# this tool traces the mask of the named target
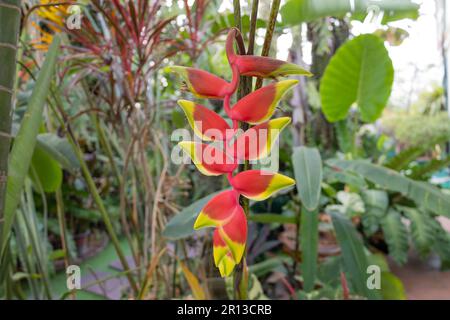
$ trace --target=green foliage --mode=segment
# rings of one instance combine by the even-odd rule
[[[259,213],[261,214],[250,214],[248,218],[251,221],[255,222],[268,224],[272,223],[281,224],[295,224],[296,220],[294,216],[283,215],[281,214]]]
[[[393,170],[361,160],[348,161],[344,160],[331,159],[326,162],[329,166],[351,171],[359,174],[371,182],[387,190],[400,193],[413,201],[419,206],[424,208],[432,212],[437,215],[441,215],[450,216],[448,209],[450,206],[450,195],[443,193],[442,191],[430,184],[410,179]]]
[[[378,293],[367,288],[367,270],[368,264],[363,244],[350,220],[339,213],[335,211],[330,211],[337,239],[342,251],[342,259],[347,278],[356,294],[372,299],[376,299],[380,298]]]
[[[425,151],[423,147],[412,147],[406,149],[402,151],[394,157],[389,160],[385,165],[387,167],[397,171],[401,170],[408,166],[411,162],[424,153]]]
[[[307,292],[313,289],[315,282],[317,267],[318,241],[318,206],[321,193],[322,171],[322,162],[319,151],[315,148],[300,147],[295,149],[292,159],[297,187],[298,192],[303,208],[301,218],[300,242],[302,253],[302,272],[304,280],[304,288]]]
[[[38,134],[36,148],[40,149],[45,152],[53,159],[59,163],[63,168],[69,171],[73,172],[81,167],[74,152],[72,147],[67,139],[59,137],[55,134],[48,133]]]
[[[297,187],[300,199],[307,210],[311,211],[317,208],[319,201],[322,178],[322,163],[319,151],[315,148],[300,147],[295,149],[292,159]]]
[[[402,222],[400,213],[394,210],[395,209],[390,209],[385,217],[381,221],[381,225],[383,232],[385,236],[385,241],[387,242],[390,256],[394,259],[394,261],[400,265],[405,263],[407,261],[408,249],[408,233],[406,227]]]
[[[446,270],[450,269],[450,233],[443,228],[441,224],[437,221],[433,219],[432,222],[433,228],[435,235],[435,240],[433,245],[433,249],[439,256],[441,260],[441,268]]]
[[[36,148],[33,155],[31,163],[31,176],[33,181],[37,187],[38,191],[42,187],[43,191],[48,193],[52,193],[59,189],[62,183],[62,170],[58,162],[56,161],[46,153],[40,149]]]
[[[424,257],[429,253],[434,241],[434,233],[432,221],[435,220],[426,213],[427,212],[422,212],[417,209],[413,208],[402,207],[400,208],[409,219],[411,223],[410,229],[413,242],[416,249],[421,256]]]
[[[359,175],[349,171],[339,171],[328,168],[330,167],[325,167],[324,170],[325,179],[328,183],[333,184],[339,182],[350,186],[359,189],[363,189],[367,187],[366,181]]]
[[[24,116],[18,133],[15,139],[10,156],[9,176],[7,183],[7,191],[4,220],[0,243],[0,249],[1,255],[6,246],[19,202],[24,184],[32,159],[33,151],[35,147],[39,130],[42,120],[43,110],[47,97],[53,76],[58,54],[60,42],[60,37],[55,37],[40,72],[31,97],[29,101],[27,112]]]
[[[345,0],[289,0],[280,10],[284,24],[293,25],[311,21],[328,16],[343,17],[348,13],[352,13],[355,19],[363,19],[367,13],[368,8],[375,5],[385,11],[384,23],[401,19],[408,18],[416,19],[418,16],[418,5],[409,0],[383,0],[379,1],[369,0],[355,0],[353,10],[351,1]]]
[[[194,202],[190,205],[185,208],[171,219],[167,224],[163,232],[163,236],[170,239],[175,240],[182,239],[192,235],[194,232],[194,224],[197,217],[201,210],[206,204],[210,200],[216,195],[221,192],[224,190],[211,194]]]
[[[319,222],[317,209],[310,211],[305,208],[303,209],[301,217],[300,241],[302,256],[302,262],[301,266],[304,283],[304,289],[307,293],[314,288],[317,270],[318,248],[318,241],[319,235],[318,228]]]
[[[364,233],[368,236],[372,235],[378,230],[380,225],[380,221],[386,213],[389,205],[389,200],[387,192],[382,190],[375,190],[372,189],[368,190],[362,190],[362,198],[365,204],[366,210],[362,216],[361,221],[364,229]]]
[[[421,147],[424,145],[430,146],[430,142],[437,143],[441,141],[446,141],[450,140],[450,119],[446,112],[441,112],[435,115],[425,115],[415,114],[411,115],[407,114],[389,115],[389,117],[383,118],[382,123],[386,130],[392,132],[397,141],[410,147]]]
[[[412,168],[411,172],[408,176],[413,179],[418,180],[422,180],[426,179],[432,174],[450,165],[450,156],[445,157],[447,158],[439,159],[433,159],[426,163],[427,164],[417,166]]]
[[[407,299],[405,290],[403,284],[400,279],[390,272],[382,272],[381,277],[381,293],[384,300],[405,300]]]
[[[336,134],[339,147],[340,150],[344,153],[352,153],[354,150],[354,132],[353,128],[349,128],[349,124],[347,120],[348,119],[346,119],[335,122],[335,126]]]
[[[385,106],[390,95],[393,82],[394,71],[392,62],[382,40],[378,37],[370,34],[366,34],[357,37],[349,41],[339,48],[328,64],[321,82],[320,92],[322,103],[322,110],[329,121],[334,122],[345,119],[351,107],[355,102],[360,111],[362,120],[368,122],[373,122],[379,118]]]

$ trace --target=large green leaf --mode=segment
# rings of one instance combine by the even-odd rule
[[[354,292],[370,299],[379,299],[380,297],[377,291],[368,289],[367,284],[367,279],[368,275],[367,272],[368,262],[364,250],[364,246],[355,229],[350,220],[338,212],[336,211],[330,211],[337,239],[342,251],[342,257],[347,279],[349,279]]]
[[[350,108],[355,103],[360,110],[362,119],[367,122],[373,122],[380,116],[389,98],[393,82],[394,72],[392,62],[381,38],[371,34],[364,34],[353,39],[341,46],[331,60],[325,71],[324,75],[321,81],[320,90],[323,111],[328,120],[334,122],[340,120],[345,119]]]
[[[64,169],[72,171],[81,167],[74,152],[72,147],[67,139],[59,137],[55,134],[50,133],[38,134],[36,148],[44,151],[61,165]]]
[[[62,169],[58,162],[55,160],[45,152],[38,148],[36,148],[32,157],[31,170],[30,175],[34,183],[38,188],[42,187],[43,191],[48,193],[52,193],[59,189],[62,183],[63,174],[62,173]]]
[[[42,120],[43,110],[52,80],[60,46],[60,38],[56,35],[47,53],[46,59],[40,71],[31,97],[29,101],[27,110],[22,120],[19,131],[14,141],[9,160],[9,173],[7,183],[7,190],[4,221],[2,230],[0,252],[3,253],[9,237],[17,207],[19,203],[26,176],[27,176],[30,166],[34,149]]]
[[[438,215],[442,215],[450,217],[450,195],[444,193],[439,189],[428,183],[413,180],[403,176],[396,171],[380,166],[372,164],[363,160],[355,160],[351,161],[332,159],[327,161],[327,164],[333,167],[351,171],[359,174],[368,180],[384,189],[400,193],[412,200],[419,206],[432,212]]]
[[[302,202],[303,207],[301,219],[300,242],[302,253],[302,262],[301,267],[304,280],[304,290],[311,291],[314,287],[317,270],[318,240],[318,208],[321,191],[322,175],[322,162],[319,151],[315,148],[301,147],[295,148],[292,159],[299,197]]]
[[[315,148],[299,147],[294,149],[294,153],[292,159],[297,187],[300,199],[303,205],[307,210],[311,211],[317,208],[320,196],[322,177],[322,162],[319,151]]]
[[[409,0],[355,0],[353,4],[351,0],[289,0],[281,9],[281,13],[283,24],[288,25],[293,25],[311,21],[329,16],[343,17],[349,13],[353,13],[354,18],[359,20],[365,16],[369,8],[375,6],[384,11],[384,17],[383,22],[387,22],[407,18],[417,19],[418,15],[418,5]]]
[[[206,204],[210,200],[216,195],[224,190],[211,194],[194,202],[172,218],[166,226],[163,232],[163,236],[170,239],[175,240],[182,239],[190,236],[195,232],[193,227],[196,219],[201,210]]]

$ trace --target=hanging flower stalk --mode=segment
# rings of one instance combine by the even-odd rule
[[[218,114],[199,104],[182,99],[178,103],[185,113],[194,132],[201,140],[214,143],[209,144],[192,141],[185,141],[178,143],[190,157],[200,172],[209,176],[227,175],[232,190],[223,191],[209,201],[199,214],[194,225],[195,229],[214,227],[213,242],[214,261],[222,276],[229,276],[242,259],[245,249],[247,237],[247,217],[239,201],[240,195],[255,201],[265,200],[278,191],[296,184],[294,180],[281,174],[260,170],[247,170],[234,175],[233,173],[243,161],[258,160],[268,156],[281,131],[290,123],[291,119],[287,117],[270,120],[279,101],[288,90],[297,84],[298,80],[286,80],[272,83],[247,95],[231,107],[230,100],[237,90],[240,76],[250,76],[264,78],[276,78],[289,75],[310,75],[309,72],[294,64],[266,57],[236,54],[234,50],[234,41],[240,32],[233,27],[228,34],[226,44],[226,52],[232,72],[232,81],[228,82],[203,70],[179,66],[170,67],[172,71],[178,73],[183,79],[187,89],[199,98],[223,100],[223,106],[227,115],[232,121],[232,126]],[[238,136],[239,122],[245,122],[254,126]],[[224,147],[219,149],[218,142]]]

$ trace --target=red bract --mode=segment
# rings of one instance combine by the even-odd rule
[[[246,122],[252,124],[258,124],[266,121],[271,118],[278,103],[287,91],[299,82],[296,80],[287,80],[271,84],[253,92],[243,98],[237,102],[230,112],[230,117],[235,120]]]
[[[236,103],[234,107],[230,107],[230,99],[237,89],[240,76],[252,76],[271,78],[293,74],[300,75],[310,75],[309,72],[296,65],[282,61],[264,57],[236,55],[233,48],[235,38],[238,33],[237,29],[231,29],[226,40],[226,50],[233,77],[230,83],[205,71],[196,69],[176,66],[170,68],[183,77],[189,90],[198,97],[223,99],[224,110],[233,122],[233,131],[225,119],[213,111],[193,102],[182,100],[178,102],[184,111],[195,134],[205,141],[223,141],[224,151],[212,145],[188,141],[178,143],[190,157],[199,170],[206,175],[217,175],[226,174],[233,189],[222,192],[210,200],[200,212],[194,225],[195,229],[210,227],[216,228],[213,235],[214,261],[222,276],[229,276],[244,256],[247,236],[247,221],[246,214],[239,202],[240,195],[255,201],[265,200],[279,190],[292,186],[296,182],[289,177],[276,173],[258,170],[249,170],[233,175],[240,160],[257,160],[268,156],[279,134],[291,120],[287,117],[270,120],[280,99],[291,88],[299,82],[295,80],[286,80],[270,84],[248,95]],[[236,138],[230,147],[230,142],[234,137],[238,121],[257,124]]]
[[[170,70],[179,74],[183,79],[187,87],[196,97],[203,98],[208,98],[223,99],[226,95],[228,91],[230,84],[224,80],[212,74],[202,70],[191,68],[178,66],[174,66],[169,68]]]

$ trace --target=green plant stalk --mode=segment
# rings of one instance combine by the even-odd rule
[[[5,203],[6,187],[8,172],[8,162],[11,139],[10,133],[11,129],[13,106],[16,71],[17,47],[20,30],[21,4],[21,0],[0,0],[0,59],[2,66],[0,76],[0,246],[1,244]]]
[[[15,217],[17,207],[20,202],[20,198],[26,178],[28,174],[32,158],[33,151],[35,147],[38,133],[42,120],[42,116],[45,103],[53,76],[58,54],[60,42],[59,37],[55,37],[49,50],[43,66],[40,72],[30,99],[27,110],[23,117],[20,128],[12,148],[9,159],[9,174],[7,182],[7,191],[5,203],[4,219],[1,226],[0,249],[0,254],[2,258],[8,245],[10,233]]]
[[[245,300],[248,296],[248,272],[246,269],[246,252],[245,252],[241,262],[237,266],[234,275],[233,284],[234,282],[234,298],[238,300]],[[234,13],[235,27],[240,31],[241,35],[244,35],[244,31],[242,28],[240,4],[240,0],[233,0]],[[248,87],[248,81],[246,77],[241,76],[237,92],[237,98],[240,99],[251,92],[251,85]],[[240,200],[247,218],[249,215],[249,200],[243,197]],[[248,170],[250,166],[248,161],[244,161],[244,165],[239,166],[239,172]],[[244,123],[239,122],[239,127],[244,130],[248,129],[248,125]],[[239,52],[241,54],[246,54],[245,50],[246,49],[238,46]],[[251,21],[252,24],[257,22],[256,21]]]
[[[56,192],[55,194],[57,210],[58,225],[59,225],[61,241],[62,249],[64,252],[64,260],[66,268],[70,265],[70,253],[68,247],[68,245],[65,218],[65,213],[63,197],[62,191],[60,186]]]
[[[52,299],[52,295],[51,293],[47,265],[46,267],[47,261],[45,257],[45,243],[40,242],[40,234],[37,223],[35,207],[33,197],[33,193],[31,185],[31,182],[28,178],[25,183],[24,190],[26,197],[22,197],[22,202],[21,207],[19,211],[23,218],[22,220],[28,233],[32,251],[36,258],[36,264],[41,275],[42,279],[43,289],[47,299]],[[44,237],[46,235],[41,235]]]
[[[302,255],[302,262],[301,266],[303,278],[303,289],[307,292],[313,291],[314,287],[317,269],[318,240],[318,226],[319,222],[318,215],[318,207],[314,210],[310,211],[303,206],[302,210],[300,226],[300,235],[301,239],[300,243]],[[297,271],[295,267],[294,272]]]
[[[57,117],[63,130],[68,133],[68,140],[72,147],[79,162],[84,177],[88,186],[89,190],[100,213],[108,234],[112,242],[121,263],[125,271],[131,270],[129,266],[118,239],[110,218],[107,212],[94,180],[84,159],[84,154],[79,146],[75,137],[65,121],[61,117],[57,116]],[[127,272],[126,275],[134,294],[138,294],[138,287],[131,273]],[[62,104],[58,95],[54,94],[53,96],[56,101],[56,105],[60,108]],[[59,113],[64,114],[63,109],[53,110],[56,115]]]

